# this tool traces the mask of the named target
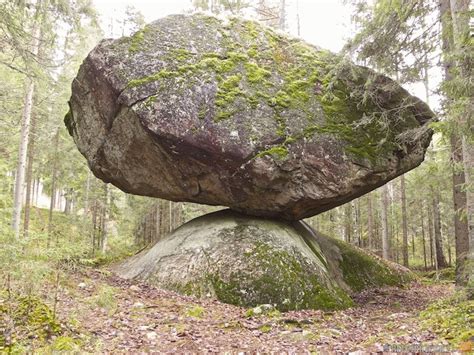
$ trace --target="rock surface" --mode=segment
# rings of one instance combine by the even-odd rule
[[[191,295],[216,298],[223,302],[249,307],[270,303],[283,311],[299,309],[338,309],[350,306],[353,302],[349,296],[353,291],[360,291],[366,288],[402,284],[413,276],[403,268],[394,266],[345,243],[316,233],[303,222],[280,222],[263,218],[246,216],[230,210],[222,210],[195,219],[182,226],[149,249],[138,254],[116,267],[117,274],[124,278],[145,281],[159,287]]]
[[[277,33],[255,22],[232,19],[227,22],[203,15],[174,15],[154,22],[131,37],[102,41],[85,59],[73,84],[70,111],[65,119],[69,131],[96,176],[130,193],[174,200],[226,206],[248,214],[298,220],[328,210],[370,191],[420,164],[431,137],[430,122],[434,115],[425,104],[409,94],[395,82],[364,67],[354,65],[329,52]]]

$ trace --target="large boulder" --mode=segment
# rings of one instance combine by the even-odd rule
[[[285,36],[255,22],[233,19],[226,21],[203,15],[174,15],[153,22],[132,36],[114,40],[103,40],[86,58],[73,82],[70,109],[65,121],[70,133],[96,176],[130,193],[164,198],[169,200],[228,206],[234,210],[255,215],[297,220],[328,210],[370,191],[420,164],[431,137],[428,125],[434,116],[426,104],[411,95],[394,81],[367,68],[352,64],[345,59],[296,39]]]
[[[121,277],[143,281],[164,288],[195,296],[216,298],[223,302],[249,307],[261,304],[273,304],[283,311],[299,309],[337,309],[351,306],[350,294],[367,288],[388,285],[400,285],[412,278],[411,274],[405,269],[386,262],[353,246],[315,232],[303,222],[283,222],[244,215],[228,210],[223,210],[194,219],[182,226],[147,250],[143,251],[116,267],[116,271]]]

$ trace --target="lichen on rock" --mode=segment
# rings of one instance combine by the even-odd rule
[[[68,129],[95,175],[127,192],[173,200],[228,206],[235,210],[254,215],[296,220],[314,215],[344,203],[378,187],[421,163],[431,137],[428,125],[434,116],[427,106],[390,79],[367,68],[355,65],[335,54],[279,33],[256,22],[234,19],[226,21],[200,14],[169,16],[152,23],[136,34],[116,40],[103,40],[86,58],[73,84],[69,115],[65,119]]]

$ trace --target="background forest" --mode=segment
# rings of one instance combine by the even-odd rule
[[[83,59],[98,42],[112,33],[130,35],[145,25],[143,14],[129,6],[125,14],[110,24],[101,27],[100,16],[91,0],[0,0],[0,284],[5,293],[36,297],[50,305],[52,320],[56,317],[57,292],[72,270],[86,266],[99,266],[119,260],[155,242],[183,223],[219,207],[172,202],[127,194],[93,176],[64,126],[63,119],[68,110],[71,83]],[[347,0],[344,4],[351,10],[352,33],[340,55],[392,77],[408,88],[424,92],[422,99],[436,109],[439,121],[432,126],[435,133],[424,163],[419,167],[360,198],[307,220],[317,230],[356,245],[436,279],[455,280],[460,287],[474,282],[469,262],[469,248],[474,249],[474,193],[473,170],[474,161],[473,106],[473,34],[469,24],[472,12],[467,0],[377,0],[369,1]],[[243,15],[260,21],[289,33],[289,22],[295,24],[294,36],[301,34],[298,1],[242,0],[194,0],[186,11],[206,11],[221,15]],[[11,344],[13,335],[2,337],[0,332],[0,347]],[[108,302],[108,291],[104,289],[98,302]]]

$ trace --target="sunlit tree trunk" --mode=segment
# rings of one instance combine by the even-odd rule
[[[33,77],[29,77],[25,80],[26,88],[22,118],[18,158],[15,180],[13,214],[12,227],[16,238],[20,238],[20,223],[22,210],[24,182],[27,159],[27,148],[29,143],[30,131],[30,124],[35,88],[35,82]],[[31,49],[31,53],[33,56],[37,56],[40,44],[41,24],[42,1],[38,0],[36,4],[35,17],[31,33],[32,37]]]

